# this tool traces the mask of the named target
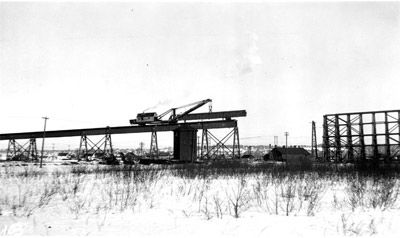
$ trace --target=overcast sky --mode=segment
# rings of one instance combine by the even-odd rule
[[[367,2],[303,3],[83,3],[0,3],[0,133],[43,131],[43,116],[49,117],[47,130],[129,125],[129,119],[135,118],[136,114],[150,107],[159,114],[170,108],[209,98],[213,99],[213,111],[236,110],[246,109],[248,117],[239,119],[239,131],[242,144],[273,144],[276,135],[283,144],[285,131],[289,132],[289,144],[311,144],[311,120],[317,123],[318,143],[322,142],[322,120],[324,114],[345,112],[400,109],[400,4],[396,2],[378,3]],[[150,142],[149,134],[112,137],[117,145],[138,147],[138,141]],[[59,147],[79,144],[79,137],[49,141]],[[172,145],[172,132],[160,136],[160,146]],[[1,148],[6,148],[7,142],[2,141]],[[206,106],[196,112],[208,111]]]

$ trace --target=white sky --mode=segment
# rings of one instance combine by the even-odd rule
[[[147,108],[156,106],[153,111],[161,113],[170,108],[209,98],[213,100],[213,111],[236,110],[247,109],[248,118],[239,118],[239,131],[242,144],[273,144],[276,135],[283,144],[285,131],[289,132],[289,144],[311,144],[311,120],[317,121],[318,144],[322,142],[322,119],[324,114],[344,112],[399,109],[400,69],[400,2],[374,3],[370,2],[300,3],[134,3],[34,3],[0,2],[0,92],[1,112],[0,133],[43,131],[43,116],[49,116],[47,130],[130,125],[128,121]],[[113,138],[114,145],[138,147],[140,141],[151,142],[149,133]],[[79,137],[49,141],[59,147],[79,144]],[[172,132],[159,136],[159,146],[172,145]],[[1,141],[0,148],[6,148],[7,142]],[[196,112],[208,111],[206,106]]]

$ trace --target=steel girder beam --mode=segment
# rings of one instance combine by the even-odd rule
[[[70,137],[86,135],[88,136],[93,135],[117,134],[138,133],[142,133],[156,131],[172,131],[183,125],[189,126],[195,129],[203,129],[232,128],[237,126],[237,120],[222,120],[220,121],[215,121],[197,122],[189,123],[167,124],[150,125],[142,126],[132,126],[114,127],[94,128],[74,129],[70,130],[66,130],[46,131],[46,138],[63,137]],[[43,131],[39,132],[28,132],[18,133],[0,134],[0,140],[20,139],[41,138],[43,137]]]
[[[329,116],[340,115],[338,116],[350,114],[352,115],[361,114],[366,115],[364,114],[380,113],[396,113],[400,111],[400,110],[382,110],[378,111],[373,111],[357,112],[353,112],[341,113],[327,114],[324,116]]]
[[[235,111],[226,111],[214,112],[202,113],[198,113],[188,114],[178,119],[181,120],[185,121],[192,120],[203,120],[222,119],[229,119],[236,117],[245,117],[247,114],[248,113],[244,110],[239,110]]]

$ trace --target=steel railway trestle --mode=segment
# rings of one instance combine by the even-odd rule
[[[158,159],[158,153],[157,132],[174,131],[174,137],[179,137],[179,140],[174,140],[174,158],[179,160],[190,161],[197,159],[192,156],[197,156],[196,136],[198,130],[203,130],[203,135],[209,133],[209,129],[229,128],[233,128],[235,136],[233,143],[233,148],[232,157],[240,156],[240,148],[239,143],[237,121],[230,119],[236,117],[242,117],[246,116],[246,110],[234,111],[215,112],[192,114],[186,114],[178,120],[183,122],[128,126],[114,127],[90,128],[46,131],[46,138],[69,137],[81,137],[78,153],[79,158],[86,157],[98,153],[112,155],[113,153],[111,138],[111,134],[146,133],[151,133],[150,158],[154,159]],[[12,158],[16,159],[21,158],[26,155],[24,158],[28,160],[37,160],[36,138],[43,138],[43,131],[38,132],[29,132],[0,134],[0,140],[9,140],[7,156],[8,159]],[[208,141],[206,141],[207,145],[204,144],[205,152],[202,145],[202,159],[216,157],[216,149],[229,148],[224,145],[227,141],[226,136],[223,140],[213,139],[218,141],[217,148],[208,146]],[[98,143],[93,143],[88,137],[96,135],[105,135]],[[15,141],[24,139],[29,139],[29,145],[20,145]],[[175,153],[176,148],[179,148],[180,153]],[[181,132],[182,127],[187,129]],[[219,120],[209,120],[211,119],[221,119]],[[190,136],[185,135],[189,132]],[[186,151],[191,151],[190,154]]]

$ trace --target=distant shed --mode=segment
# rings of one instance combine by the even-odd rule
[[[250,154],[246,154],[242,156],[242,159],[254,159],[254,156]]]
[[[311,157],[310,153],[306,150],[304,148],[298,147],[290,147],[286,148],[284,147],[278,148],[278,147],[273,149],[269,152],[268,157],[271,160],[282,161],[286,161],[286,159],[289,161],[301,160],[310,159]]]
[[[69,159],[69,155],[68,157],[69,154],[65,152],[59,152],[57,155],[57,159],[64,160]]]

